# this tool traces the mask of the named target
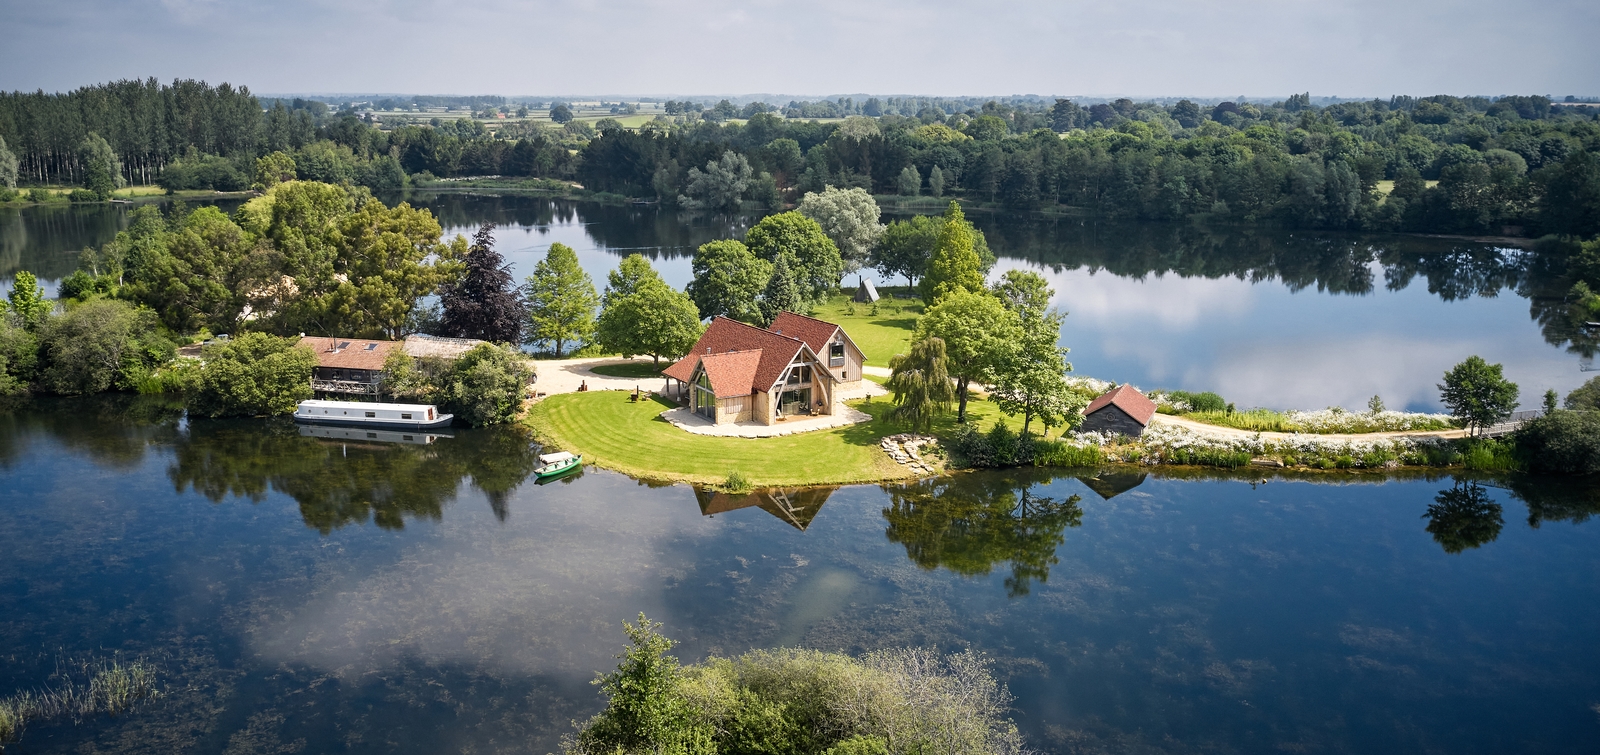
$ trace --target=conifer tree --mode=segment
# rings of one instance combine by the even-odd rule
[[[443,313],[441,324],[442,335],[506,343],[520,343],[527,314],[525,302],[502,255],[494,249],[493,224],[486,222],[480,227],[463,259],[466,269],[461,281],[440,286],[440,297]]]
[[[922,284],[922,296],[926,304],[932,305],[944,296],[958,289],[974,292],[985,291],[981,257],[975,250],[974,231],[966,221],[958,204],[952,200],[944,216],[944,223],[941,229]]]
[[[553,243],[544,259],[536,265],[533,275],[526,279],[526,297],[529,314],[530,329],[527,335],[529,342],[548,342],[553,344],[555,357],[561,357],[566,343],[587,341],[594,332],[594,311],[600,300],[591,279],[582,268],[574,251],[563,243]]]
[[[803,299],[791,267],[788,254],[780,254],[772,267],[772,272],[759,303],[760,311],[765,324],[770,324],[782,311],[796,311],[802,307]]]

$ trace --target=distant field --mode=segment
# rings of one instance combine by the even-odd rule
[[[1375,187],[1379,194],[1386,197],[1393,191],[1395,181],[1389,180],[1381,180],[1376,182]],[[1426,180],[1425,184],[1427,188],[1432,188],[1440,182],[1436,180]]]

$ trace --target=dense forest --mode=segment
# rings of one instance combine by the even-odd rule
[[[1023,210],[1064,206],[1108,217],[1163,220],[1194,218],[1308,228],[1590,235],[1600,233],[1600,108],[1537,96],[1479,97],[1431,96],[1318,105],[1308,94],[1271,104],[1227,101],[1206,107],[1191,101],[1076,103],[1070,100],[898,98],[744,105],[670,102],[672,113],[632,129],[611,118],[554,125],[545,122],[450,119],[390,126],[383,117],[306,100],[271,100],[269,108],[243,87],[151,79],[85,87],[67,94],[0,93],[0,137],[16,157],[15,181],[28,184],[87,184],[86,167],[106,160],[87,145],[103,139],[121,182],[179,188],[243,190],[255,180],[256,158],[282,151],[299,178],[397,190],[413,179],[476,176],[538,177],[578,182],[588,190],[716,209],[747,200],[776,206],[828,185],[865,188],[875,194],[954,196]]]

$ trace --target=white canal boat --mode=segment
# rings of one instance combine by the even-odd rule
[[[384,428],[407,430],[419,430],[446,427],[453,421],[453,415],[439,413],[434,405],[363,402],[355,401],[307,400],[299,403],[294,416],[296,422],[308,424]]]

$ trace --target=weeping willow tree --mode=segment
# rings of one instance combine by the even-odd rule
[[[897,355],[891,359],[891,375],[886,385],[893,393],[893,399],[897,406],[888,414],[892,420],[907,422],[915,431],[925,431],[930,428],[934,417],[939,412],[948,411],[955,396],[954,386],[948,373],[945,342],[939,337],[929,337],[913,344],[909,355]]]

